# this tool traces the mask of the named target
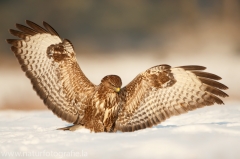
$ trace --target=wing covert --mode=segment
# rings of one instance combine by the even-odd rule
[[[184,66],[172,68],[167,65],[159,65],[149,69],[139,75],[130,83],[124,88],[121,94],[123,101],[121,106],[122,108],[118,116],[116,123],[116,130],[124,131],[133,131],[146,128],[147,127],[151,127],[158,124],[174,115],[178,115],[200,107],[212,105],[215,103],[220,104],[224,104],[219,97],[227,97],[228,95],[221,90],[229,89],[224,85],[214,80],[222,79],[219,76],[202,71],[206,67],[198,66]]]
[[[90,82],[84,74],[78,65],[73,47],[69,40],[61,40],[57,33],[50,25],[43,21],[44,28],[30,21],[26,21],[29,27],[17,23],[16,26],[20,31],[11,29],[10,33],[21,39],[8,39],[7,42],[13,46],[11,48],[14,53],[27,77],[30,79],[34,89],[47,106],[50,109],[59,117],[69,122],[81,123],[81,120],[84,114],[84,108],[86,107],[88,98],[95,89],[95,85]]]

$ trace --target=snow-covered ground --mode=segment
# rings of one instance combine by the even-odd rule
[[[0,112],[0,158],[60,158],[64,157],[71,158],[115,158],[119,159],[126,158],[156,158],[169,159],[173,158],[194,159],[235,159],[240,158],[240,103],[236,102],[229,102],[221,106],[217,105],[209,107],[205,107],[179,116],[173,117],[155,127],[129,133],[124,133],[120,132],[114,133],[90,133],[88,130],[84,129],[73,132],[55,130],[57,128],[67,126],[69,124],[56,117],[51,111],[13,111],[9,110]]]

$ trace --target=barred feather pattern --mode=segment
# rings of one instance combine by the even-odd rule
[[[74,123],[80,123],[84,115],[84,110],[88,104],[90,96],[94,92],[95,86],[86,77],[81,70],[77,62],[72,44],[69,40],[61,40],[55,30],[48,24],[44,22],[45,29],[30,21],[26,21],[29,27],[18,24],[16,26],[20,31],[10,29],[10,33],[20,38],[21,39],[8,39],[7,42],[12,45],[11,49],[15,54],[23,70],[31,81],[34,89],[47,106],[58,116],[64,120]]]
[[[218,97],[225,97],[229,96],[220,89],[226,89],[228,87],[214,80],[222,79],[219,76],[202,71],[206,67],[198,66],[185,66],[173,68],[167,65],[160,65],[152,68],[143,73],[139,76],[123,89],[122,98],[125,100],[122,104],[122,109],[120,110],[116,124],[115,130],[119,130],[125,132],[135,131],[156,125],[175,115],[179,115],[195,109],[205,106],[213,105],[215,103],[220,104],[224,104],[222,100]],[[156,81],[161,84],[160,86],[156,85]],[[130,94],[136,95],[134,97]]]
[[[27,77],[30,79],[34,89],[49,109],[60,118],[74,124],[65,128],[60,128],[60,130],[75,130],[78,126],[87,128],[94,132],[111,132],[118,131],[129,132],[151,127],[160,123],[174,115],[179,115],[195,109],[215,104],[224,104],[221,98],[229,96],[223,91],[229,88],[223,84],[217,81],[222,78],[214,74],[205,72],[206,67],[193,65],[188,66],[172,67],[168,65],[160,65],[150,68],[136,76],[130,83],[121,89],[122,83],[121,78],[116,75],[109,75],[104,77],[101,81],[99,85],[95,85],[85,76],[77,62],[76,55],[72,43],[66,39],[61,39],[56,31],[47,23],[43,22],[44,28],[30,21],[26,21],[27,25],[16,24],[17,30],[10,29],[10,33],[21,39],[8,39],[7,42],[12,45],[11,48],[18,60]]]

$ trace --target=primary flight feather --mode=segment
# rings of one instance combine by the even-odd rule
[[[116,75],[109,75],[104,77],[99,85],[94,85],[84,74],[78,65],[75,52],[72,43],[66,39],[61,39],[56,31],[47,23],[43,22],[44,28],[32,22],[27,20],[28,27],[20,24],[16,24],[17,30],[10,29],[10,33],[21,39],[8,39],[7,42],[12,45],[11,48],[15,54],[23,70],[31,81],[34,89],[49,109],[60,118],[74,124],[71,126],[59,129],[62,130],[74,130],[84,127],[94,132],[114,132],[119,131],[128,132],[146,128],[160,123],[174,115],[178,115],[199,108],[216,104],[224,104],[221,98],[229,96],[223,91],[229,88],[217,81],[221,79],[219,76],[205,72],[206,67],[193,65],[189,66],[172,67],[168,65],[160,65],[150,68],[136,76],[129,84],[122,88],[122,82],[120,77]]]

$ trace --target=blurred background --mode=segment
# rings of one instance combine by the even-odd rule
[[[76,0],[66,1],[61,0],[41,1],[21,0],[23,1],[5,0],[0,0],[0,17],[1,21],[0,32],[0,110],[12,109],[21,110],[47,109],[33,90],[29,80],[25,76],[5,39],[13,38],[8,31],[10,28],[15,29],[15,23],[25,24],[25,20],[31,20],[38,24],[42,25],[42,21],[46,21],[55,28],[62,38],[67,38],[73,43],[80,66],[89,79],[95,84],[99,84],[102,77],[109,74],[116,74],[121,77],[124,85],[128,83],[139,73],[155,65],[162,64],[168,64],[172,66],[189,65],[202,65],[208,67],[207,71],[217,74],[224,79],[220,81],[230,87],[226,92],[231,96],[224,100],[226,104],[232,101],[240,101],[240,0],[183,0],[179,1],[169,0],[137,0],[125,1],[117,0],[113,1],[107,0],[84,0],[80,1]]]

